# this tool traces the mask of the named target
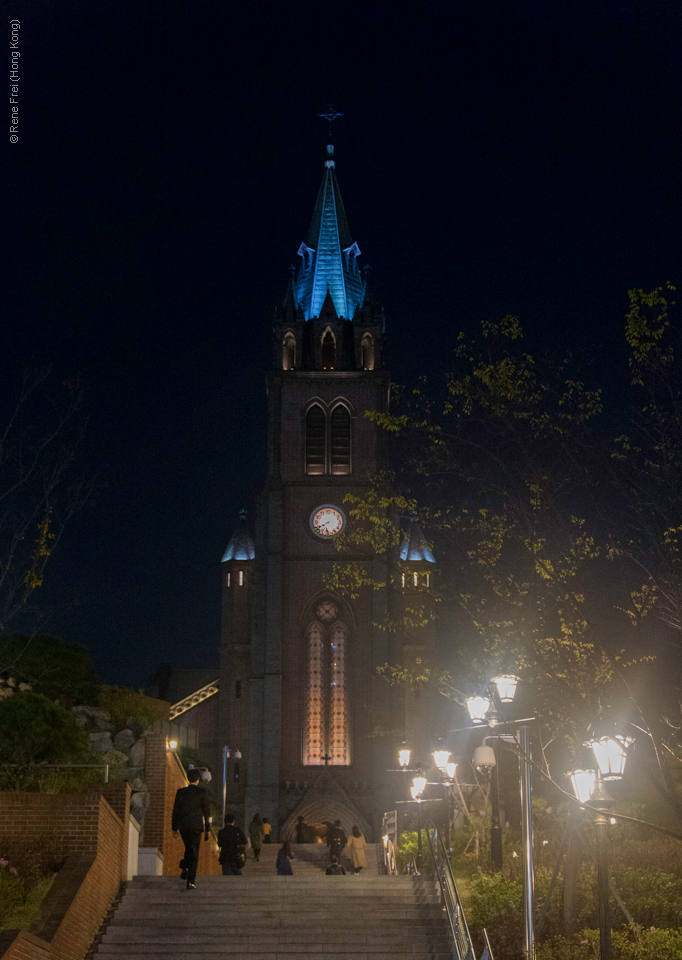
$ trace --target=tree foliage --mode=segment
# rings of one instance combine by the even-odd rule
[[[80,384],[74,380],[55,381],[49,369],[25,373],[14,400],[6,411],[0,408],[0,632],[7,630],[10,623],[29,603],[35,591],[43,584],[46,567],[70,519],[89,496],[91,485],[75,478],[73,474],[74,461],[86,427]],[[7,371],[3,371],[5,382],[12,381]]]
[[[4,672],[12,675],[15,679],[29,683],[33,691],[68,706],[79,704],[93,704],[97,702],[99,686],[97,674],[90,653],[81,645],[47,634],[18,634],[0,638],[0,666]]]
[[[0,701],[0,763],[14,765],[20,768],[32,764],[82,761],[88,757],[86,736],[77,724],[75,716],[63,706],[38,693],[21,693]]]
[[[497,672],[515,671],[532,693],[532,709],[539,717],[544,744],[562,744],[564,770],[579,753],[589,724],[600,717],[636,723],[648,750],[649,775],[655,775],[681,825],[682,813],[670,769],[682,759],[680,725],[660,715],[654,720],[632,691],[645,688],[647,666],[660,646],[661,621],[679,631],[682,626],[682,383],[673,343],[676,333],[670,319],[672,286],[651,292],[631,291],[624,332],[630,353],[630,403],[622,403],[627,384],[613,398],[615,376],[602,384],[589,383],[576,358],[533,353],[524,348],[523,331],[516,316],[482,323],[476,336],[458,335],[451,372],[438,384],[422,379],[413,390],[401,389],[391,412],[371,414],[376,423],[394,437],[399,467],[388,492],[384,477],[370,497],[350,500],[351,527],[345,541],[378,553],[395,551],[407,513],[416,510],[429,538],[437,543],[442,603],[428,613],[441,618],[443,664],[454,677],[450,693],[461,702]],[[415,681],[414,668],[392,663],[383,674]],[[373,582],[373,568],[359,563],[352,577],[367,587]],[[604,417],[606,400],[617,410]],[[396,621],[390,625],[399,632],[406,625]]]

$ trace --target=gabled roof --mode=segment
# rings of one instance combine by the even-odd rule
[[[303,309],[306,321],[319,315],[328,290],[331,295],[338,316],[351,320],[358,305],[362,305],[364,294],[364,282],[355,259],[360,253],[359,247],[352,240],[335,172],[335,163],[333,159],[333,146],[329,145],[324,175],[317,199],[307,242],[301,244],[299,251],[302,261],[296,285],[296,296]]]
[[[222,562],[233,560],[253,560],[255,557],[255,545],[253,537],[247,525],[247,510],[240,510],[240,521],[234,533],[222,558]]]
[[[400,548],[400,559],[404,561],[426,561],[432,563],[436,562],[432,552],[416,518],[412,517]]]

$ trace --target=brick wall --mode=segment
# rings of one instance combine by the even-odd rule
[[[150,794],[150,806],[145,817],[144,828],[144,846],[154,846],[162,851],[164,859],[164,875],[179,875],[179,864],[184,852],[184,846],[180,837],[175,838],[171,830],[172,812],[176,791],[187,785],[185,772],[176,755],[166,749],[166,737],[148,733],[146,744],[145,765],[145,778]],[[220,875],[221,871],[214,837],[210,836],[209,841],[201,841],[198,875]]]
[[[127,783],[102,785],[102,790],[73,795],[0,794],[0,839],[21,837],[35,839],[48,836],[57,838],[65,862],[43,904],[40,922],[33,931],[5,931],[0,941],[0,955],[5,960],[83,960],[126,875],[130,792]]]

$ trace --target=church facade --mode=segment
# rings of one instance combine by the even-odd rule
[[[395,746],[410,724],[408,699],[378,677],[376,667],[403,659],[406,643],[380,627],[405,588],[432,588],[434,558],[415,521],[409,521],[402,548],[390,557],[337,546],[348,523],[346,494],[363,495],[387,463],[385,434],[364,414],[388,409],[391,379],[384,365],[384,314],[370,295],[358,262],[360,251],[350,232],[336,176],[333,146],[329,146],[308,238],[299,246],[300,266],[276,312],[273,328],[273,367],[267,378],[268,434],[266,478],[253,529],[244,511],[222,560],[222,614],[219,680],[210,688],[218,702],[218,728],[213,739],[215,782],[219,747],[230,747],[226,781],[227,807],[245,824],[256,811],[270,820],[281,839],[291,836],[299,816],[309,823],[340,819],[346,831],[356,822],[368,838],[377,838],[383,811],[393,806],[395,786],[385,770],[395,766]],[[330,587],[336,564],[360,567],[385,588],[362,587],[353,599]],[[397,564],[402,571],[397,578],[388,568]]]

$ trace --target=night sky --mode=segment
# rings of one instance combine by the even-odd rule
[[[232,2],[15,0],[10,13],[21,21],[20,139],[10,153],[9,294],[0,340],[0,410],[4,410],[23,366],[50,362],[58,378],[79,378],[85,389],[89,428],[76,470],[96,479],[97,489],[60,544],[34,606],[42,629],[87,645],[105,681],[141,685],[161,660],[189,666],[216,663],[219,622],[219,562],[243,506],[252,511],[265,464],[265,373],[271,361],[271,320],[301,240],[306,237],[322,172],[327,126],[316,117],[330,102],[345,115],[335,123],[337,172],[349,222],[387,316],[388,364],[398,382],[447,369],[456,332],[508,313],[520,315],[532,347],[554,346],[581,352],[595,377],[616,387],[626,364],[622,336],[627,288],[681,281],[679,162],[682,8],[678,3],[583,0],[495,2]]]

